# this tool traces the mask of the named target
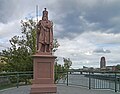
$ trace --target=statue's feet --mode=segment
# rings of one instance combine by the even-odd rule
[[[38,53],[39,53],[39,50],[35,51]]]

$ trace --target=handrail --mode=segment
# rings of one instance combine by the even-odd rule
[[[9,74],[20,74],[29,73],[33,73],[33,71],[27,71],[23,72],[1,72],[0,75]]]
[[[1,77],[0,82],[0,89],[4,87],[4,86],[7,86],[8,88],[9,84],[11,88],[11,86],[16,86],[18,89],[19,86],[19,84],[20,86],[22,82],[23,84],[23,82],[27,84],[28,82],[29,81],[30,81],[31,78],[32,80],[33,78],[32,79],[33,73],[33,71],[27,71],[23,72],[8,72],[0,73],[0,79]],[[29,80],[28,81],[27,78],[28,80],[29,78]],[[3,77],[4,77],[4,78],[3,79]],[[5,77],[6,77],[6,78],[5,79]],[[5,88],[6,88],[6,87],[5,87]]]
[[[101,84],[102,83],[106,84],[105,81],[106,80],[110,84],[114,85],[114,88],[111,88],[110,86],[106,88],[102,87],[99,88],[109,89],[108,88],[110,89],[114,89],[116,91],[114,92],[120,91],[120,72],[118,71],[103,71],[105,72],[101,71],[85,71],[77,70],[77,71],[70,70],[68,71],[64,71],[54,72],[61,75],[60,76],[59,79],[62,79],[62,77],[65,78],[66,84],[67,86],[72,84],[70,83],[71,77],[70,79],[71,75],[73,77],[77,76],[77,80],[79,76],[80,77],[83,77],[78,79],[82,79],[78,82],[85,80],[87,81],[85,82],[89,82],[88,83],[87,87],[90,89],[94,88],[95,90],[95,88],[99,89],[98,88],[94,86]],[[9,79],[15,82],[17,87],[19,87],[20,83],[24,81],[27,81],[27,79],[30,80],[34,78],[32,78],[33,74],[33,71],[27,71],[23,72],[8,72],[0,73],[0,77],[2,80],[3,75],[5,78],[6,76],[8,80]],[[77,85],[76,83],[73,85]],[[119,91],[118,89],[119,87]]]

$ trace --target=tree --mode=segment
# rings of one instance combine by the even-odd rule
[[[71,62],[70,58],[63,58],[64,64],[65,65],[57,64],[58,58],[55,64],[55,82],[58,83],[60,79],[64,79],[65,82],[67,76],[66,76],[68,71],[69,71],[70,66],[72,65],[72,60]]]
[[[11,38],[10,41],[11,47],[9,49],[5,50],[3,50],[1,54],[2,54],[3,57],[6,57],[1,59],[4,60],[6,63],[4,69],[6,71],[10,71],[8,72],[15,71],[32,71],[33,69],[32,57],[31,56],[35,53],[36,49],[36,22],[31,19],[29,20],[21,21],[21,36],[17,36],[17,35]],[[54,39],[54,46],[53,51],[54,53],[57,49],[59,45],[58,41],[56,40],[58,39]]]
[[[56,62],[55,67],[55,73],[54,78],[56,83],[60,80],[63,74],[63,66],[61,64],[57,64]]]
[[[1,61],[2,56],[0,56],[0,71],[1,73],[4,69],[5,63],[2,59]]]
[[[21,31],[22,30],[21,34],[22,32],[21,36],[13,36],[15,37],[11,38],[10,42],[11,46],[9,49],[5,50],[2,51],[2,55],[5,57],[7,58],[2,58],[2,61],[3,59],[6,63],[7,62],[5,69],[7,71],[31,71],[33,68],[32,63],[32,59],[31,57],[33,53],[34,55],[35,51],[36,35],[35,29],[36,27],[36,23],[32,20],[26,20],[28,21],[23,22],[25,21],[21,21],[21,29],[22,27]]]
[[[71,65],[72,65],[72,60],[71,62],[70,58],[63,58],[64,63],[64,67],[65,71],[68,71]]]
[[[53,39],[53,51],[54,53],[57,49],[58,51],[58,48],[60,45],[57,40],[58,39]]]
[[[27,71],[33,71],[33,65],[32,56],[36,51],[36,27],[37,25],[35,24],[37,23],[32,20],[28,20],[24,21],[21,21],[21,36],[17,36],[17,35],[11,38],[10,41],[11,47],[9,49],[1,51],[3,52],[1,53],[0,53],[4,58],[1,59],[5,62],[6,62],[4,67],[2,66],[4,65],[0,65],[0,67],[2,67],[0,71],[6,70],[4,71],[9,72],[13,72],[18,71],[16,72]],[[53,52],[55,52],[60,45],[59,44],[56,38],[55,40],[54,38],[53,43],[54,43],[53,46]],[[60,76],[61,75],[56,75],[55,77],[56,81]],[[56,65],[57,70],[59,70],[61,66],[61,65],[57,66]]]
[[[115,66],[115,70],[118,71],[120,70],[120,65],[119,64]]]

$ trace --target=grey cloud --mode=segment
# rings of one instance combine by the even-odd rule
[[[111,4],[109,2],[105,2],[100,4],[89,11],[88,10],[88,15],[86,15],[86,19],[91,22],[99,22],[100,24],[99,23],[100,26],[104,31],[111,28],[114,28],[114,30],[108,33],[120,33],[119,28],[120,30],[120,26],[116,27],[116,24],[111,22],[110,20],[114,18],[115,17],[120,17],[120,10],[119,12],[120,6],[120,1],[116,1]]]
[[[118,18],[120,15],[120,10],[119,12],[120,6],[120,1],[116,0],[111,2],[112,1],[106,0],[102,1],[96,0],[89,0],[91,1],[86,0],[82,1],[84,0],[56,0],[47,1],[41,0],[42,1],[34,0],[0,0],[0,22],[4,22],[5,23],[9,21],[11,21],[15,19],[21,19],[21,17],[26,17],[24,16],[34,11],[35,11],[35,7],[38,3],[40,9],[42,10],[45,6],[46,7],[51,11],[48,11],[54,13],[55,15],[52,20],[57,24],[61,24],[64,29],[65,30],[61,33],[58,33],[61,35],[55,35],[58,37],[63,37],[74,38],[76,34],[77,35],[87,31],[98,31],[96,30],[106,31],[111,28],[113,29],[108,33],[119,33],[120,25],[116,26],[115,22],[113,23],[112,24],[111,19],[117,16]],[[79,17],[82,16],[87,23],[86,25]],[[94,26],[90,26],[88,24],[89,24],[93,24],[94,22],[95,24]],[[40,12],[41,14],[41,11]]]
[[[11,3],[10,5],[8,0],[0,0],[0,22],[4,22],[3,23],[7,21],[8,17],[9,16],[11,16],[7,14],[10,14],[11,13],[12,14],[14,12],[9,9],[14,6],[11,6]],[[12,1],[11,0],[11,2],[12,2]],[[10,13],[9,13],[9,12],[10,12]]]
[[[109,50],[105,50],[102,48],[98,48],[100,49],[96,49],[92,52],[95,53],[111,53],[111,51]]]
[[[114,65],[120,64],[120,60],[107,60],[107,64],[110,65],[108,64],[113,64],[111,65],[116,64]]]
[[[9,19],[13,20],[13,18],[12,18],[14,15],[19,16],[17,14],[19,13],[15,13],[16,8],[17,4],[17,2],[16,4],[14,0],[0,0],[0,22],[4,23],[8,23],[7,22],[11,20]],[[15,18],[14,17],[14,19],[15,19]]]
[[[59,0],[55,3],[58,3],[55,9],[53,9],[57,14],[58,15],[64,15],[64,17],[61,17],[60,22],[59,20],[55,20],[55,23],[60,24],[62,24],[62,27],[66,30],[64,30],[63,34],[57,35],[59,36],[71,38],[72,37],[71,33],[75,34],[73,33],[77,34],[77,35],[87,31],[99,31],[103,32],[103,31],[107,33],[120,33],[120,27],[118,24],[116,27],[116,23],[111,22],[111,18],[112,19],[117,16],[118,18],[120,15],[120,10],[119,12],[120,6],[120,1],[116,0],[115,1],[103,0],[105,1],[93,0],[93,2],[92,3],[87,1],[87,0],[83,3],[83,1],[81,0]],[[88,24],[92,24],[95,23],[95,25],[90,27],[79,19],[79,18],[81,15]],[[109,29],[111,29],[112,30],[108,32]],[[74,37],[76,36],[72,36]]]
[[[13,20],[19,19],[23,20],[21,18],[26,16],[24,15],[26,15],[32,11],[36,11],[35,10],[36,1],[34,0],[28,1],[30,0],[0,0],[0,22],[2,23],[6,23]]]

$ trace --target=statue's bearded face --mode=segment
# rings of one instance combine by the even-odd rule
[[[47,17],[43,17],[43,20],[46,21],[47,19]]]

